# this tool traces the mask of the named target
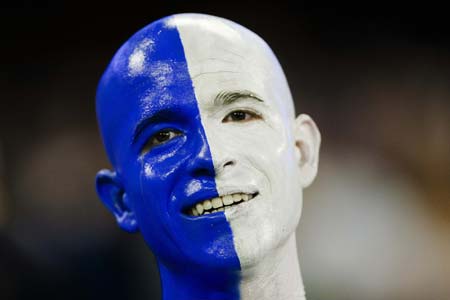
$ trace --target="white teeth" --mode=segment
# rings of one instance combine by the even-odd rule
[[[231,197],[233,197],[233,201],[236,203],[240,202],[242,199],[242,195],[240,194],[235,194]]]
[[[191,209],[190,214],[193,216],[199,216],[208,214],[227,210],[234,206],[238,205],[239,202],[243,201],[247,201],[251,200],[254,196],[252,194],[236,193],[237,194],[227,195],[206,200],[200,203],[198,203],[193,207]]]
[[[196,206],[196,209],[199,215],[201,215],[203,213],[204,209],[202,204],[200,203],[199,202]]]
[[[198,216],[198,212],[197,212],[196,208],[192,208],[191,213],[193,214],[191,215]]]
[[[223,206],[222,199],[219,197],[215,197],[217,198],[213,198],[212,201],[212,207],[214,208],[218,208]]]
[[[206,210],[208,210],[212,208],[212,204],[210,200],[205,200],[203,203],[203,208]]]
[[[233,196],[229,195],[227,195],[222,198],[223,200],[223,204],[226,205],[231,205],[233,202]]]

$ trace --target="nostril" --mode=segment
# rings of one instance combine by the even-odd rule
[[[233,166],[236,164],[236,161],[231,159],[225,159],[220,163],[219,163],[215,169],[215,172],[216,176],[222,176],[222,175],[227,168]]]
[[[197,178],[204,177],[210,177],[212,173],[210,169],[204,168],[198,168],[200,169],[196,169],[193,173],[193,176]]]
[[[227,167],[228,166],[232,166],[236,163],[234,161],[230,160],[231,161],[227,161],[223,166],[223,168]]]

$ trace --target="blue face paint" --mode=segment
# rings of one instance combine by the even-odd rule
[[[146,242],[154,253],[158,261],[163,288],[163,299],[239,299],[238,289],[240,264],[233,243],[232,231],[223,213],[218,213],[195,218],[187,215],[186,210],[200,201],[218,196],[213,161],[198,107],[181,40],[177,29],[166,24],[167,19],[162,19],[149,25],[130,38],[115,55],[100,81],[97,93],[97,116],[105,148],[116,172],[112,173],[100,172],[97,179],[97,190],[102,200],[116,216],[121,227],[129,231],[140,230]],[[158,137],[165,141],[160,143]]]

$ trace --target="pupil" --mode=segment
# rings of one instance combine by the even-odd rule
[[[168,132],[160,132],[156,135],[156,139],[158,142],[162,142],[166,140],[170,137],[170,133]]]
[[[233,112],[232,115],[232,119],[235,120],[244,120],[245,118],[245,112],[239,111],[235,112]]]

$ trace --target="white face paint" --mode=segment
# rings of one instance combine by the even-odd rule
[[[182,41],[200,112],[202,121],[209,143],[216,171],[216,185],[220,195],[243,192],[248,193],[258,192],[258,197],[224,212],[232,228],[235,246],[243,271],[255,265],[284,244],[294,231],[300,219],[302,204],[302,190],[300,179],[298,150],[295,146],[294,131],[294,112],[292,98],[283,72],[275,56],[265,42],[255,34],[239,25],[224,19],[204,15],[187,14],[174,16],[169,23],[177,27]],[[218,104],[213,101],[219,93],[238,92],[242,94],[250,94],[262,100],[258,101],[250,96],[242,97],[230,104]],[[261,118],[254,118],[244,122],[224,122],[229,114],[236,110],[249,112]]]

